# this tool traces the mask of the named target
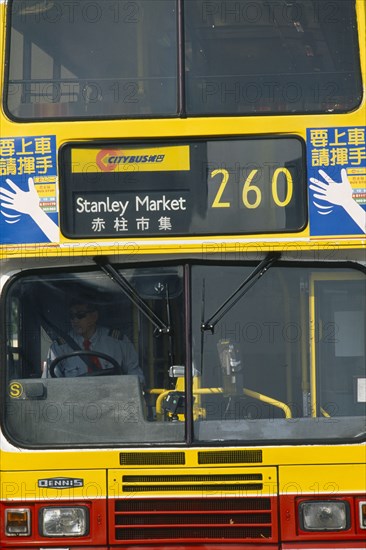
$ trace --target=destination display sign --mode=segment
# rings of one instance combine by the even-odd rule
[[[188,142],[156,143],[112,143],[68,144],[62,148],[60,186],[61,231],[67,238],[149,237],[201,235],[233,235],[263,233],[298,232],[307,224],[306,193],[306,179],[303,142],[295,137],[253,139],[193,140]]]

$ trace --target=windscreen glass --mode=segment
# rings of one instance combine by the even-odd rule
[[[364,433],[366,368],[365,361],[365,306],[366,290],[364,273],[351,270],[304,267],[278,267],[274,265],[251,279],[253,269],[237,266],[223,266],[216,271],[206,266],[193,268],[193,334],[198,336],[201,324],[206,328],[193,343],[194,355],[195,437],[199,440],[219,441],[224,440],[244,441],[259,440],[315,440],[352,438]]]
[[[184,422],[164,422],[165,409],[162,402],[163,392],[171,387],[170,368],[173,364],[184,365],[182,268],[160,268],[123,270],[109,275],[101,270],[81,273],[71,272],[28,275],[15,281],[7,296],[7,376],[8,398],[6,416],[6,428],[11,437],[21,445],[40,446],[90,445],[177,442],[184,439]],[[121,286],[112,280],[111,276],[119,278]]]
[[[17,277],[4,289],[5,318],[1,336],[6,377],[4,384],[5,433],[16,445],[36,447],[153,445],[195,441],[216,443],[231,442],[238,445],[317,441],[348,441],[364,436],[366,399],[365,328],[366,285],[365,272],[336,264],[286,264],[269,255],[257,262],[229,264],[141,265],[125,269],[101,262],[98,269],[25,273]]]

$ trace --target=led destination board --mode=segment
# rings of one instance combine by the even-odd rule
[[[60,189],[62,234],[70,238],[150,237],[196,235],[233,235],[277,232],[297,232],[306,225],[306,191],[303,144],[299,139],[292,137],[280,138],[215,140],[178,143],[149,143],[67,144],[62,150]]]

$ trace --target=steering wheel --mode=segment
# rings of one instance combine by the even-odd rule
[[[104,353],[98,351],[84,350],[78,350],[65,354],[60,355],[54,359],[52,361],[49,366],[49,370],[51,378],[58,378],[55,373],[55,368],[59,362],[68,358],[72,357],[83,356],[83,355],[88,356],[98,357],[106,360],[113,365],[113,368],[104,369],[100,369],[96,368],[96,370],[92,372],[79,375],[80,376],[102,376],[116,374],[123,374],[120,364],[112,357]],[[88,366],[87,362],[84,363]]]

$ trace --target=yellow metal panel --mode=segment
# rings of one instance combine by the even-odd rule
[[[39,471],[28,471],[10,472],[4,471],[1,473],[0,496],[0,500],[14,501],[19,500],[23,501],[30,500],[67,500],[105,498],[106,494],[106,475],[104,470],[43,470]],[[55,483],[55,479],[64,478],[64,480],[69,480],[69,487],[65,488],[52,488],[48,486]],[[45,459],[44,464],[48,464]]]
[[[340,493],[359,493],[364,494],[366,489],[366,469],[365,464],[354,464],[351,468],[348,464],[338,465],[331,464],[325,465],[314,464],[316,465],[288,466],[279,468],[279,490],[280,494],[294,494],[300,496],[305,494],[314,496],[325,493],[335,497]]]
[[[2,451],[1,458],[1,465],[4,471],[13,472],[16,477],[18,470],[43,470],[46,466],[55,470],[61,465],[64,469],[77,470],[81,466],[86,469],[97,470],[103,464],[103,468],[115,470],[120,464],[120,452],[142,453],[147,455],[155,450],[134,449],[130,448],[117,450],[105,449],[90,451],[67,451],[59,450],[58,452],[14,450],[14,452],[8,452]],[[366,445],[303,445],[291,446],[252,447],[248,449],[253,450],[263,449],[263,461],[258,467],[265,466],[307,464],[345,464],[352,465],[366,462]],[[198,467],[198,452],[205,452],[204,448],[182,450],[185,455],[185,464],[174,466],[175,470],[182,471],[189,467]],[[139,469],[155,471],[154,465],[148,460],[146,465],[140,464]],[[231,448],[226,446],[217,450],[233,451],[248,450],[244,447],[237,447]],[[169,453],[177,449],[162,448],[158,451]],[[208,464],[199,468],[204,470],[213,468],[216,466]],[[123,469],[129,471],[135,467],[123,465]],[[225,462],[220,465],[225,468]],[[165,469],[170,471],[170,466]],[[233,467],[232,463],[227,467]],[[207,449],[208,452],[213,449]],[[295,418],[292,422],[296,422]]]
[[[76,259],[101,254],[115,254],[129,257],[146,254],[152,255],[197,253],[204,257],[219,255],[221,260],[226,254],[233,254],[242,260],[244,254],[255,254],[273,251],[279,251],[287,255],[298,254],[302,251],[309,250],[315,253],[322,251],[329,252],[330,257],[334,251],[359,249],[366,250],[366,239],[335,239],[331,241],[323,238],[318,240],[309,240],[308,229],[296,236],[297,239],[304,238],[304,240],[291,241],[294,235],[269,235],[244,236],[234,235],[228,239],[219,236],[199,238],[190,238],[150,239],[132,240],[120,239],[114,243],[107,240],[101,240],[97,242],[82,240],[75,242],[69,241],[61,236],[61,244],[41,244],[0,246],[0,260],[30,257],[31,258],[63,257]]]

